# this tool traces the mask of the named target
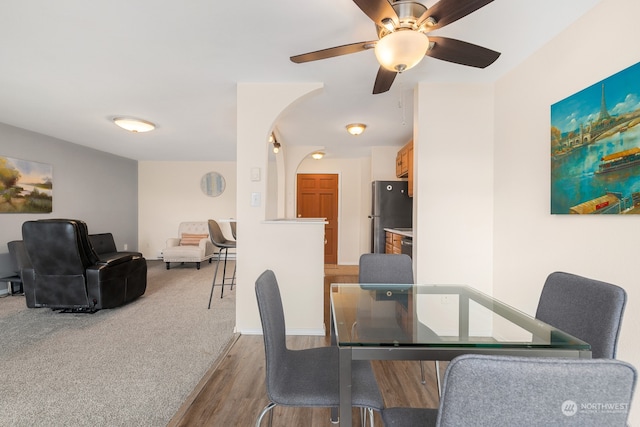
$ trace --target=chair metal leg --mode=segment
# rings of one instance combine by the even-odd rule
[[[237,260],[236,258],[236,261],[234,263],[234,270],[232,278],[231,286],[231,290],[233,290],[233,287],[235,283],[236,274]]]
[[[371,408],[360,407],[360,425],[364,427],[366,427],[368,418],[369,422],[370,427],[374,427],[374,416],[373,409]]]
[[[441,379],[440,374],[439,361],[436,360],[435,362],[435,366],[437,383],[438,392],[438,396],[441,397]]]
[[[269,413],[269,426],[271,426],[273,414],[273,411],[270,410],[276,406],[276,404],[272,402],[271,402],[265,406],[261,412],[256,422],[255,427],[260,427],[263,418],[265,414]]]
[[[212,299],[213,291],[214,293],[215,284],[217,276],[220,260],[221,250],[219,250],[218,253],[218,258],[215,271],[212,285],[209,302],[208,307],[209,310],[210,308]]]
[[[224,288],[226,277],[226,271],[227,261],[228,249],[226,248],[224,248],[225,254],[223,270],[222,282],[221,293],[220,299],[221,298],[223,297]]]
[[[441,394],[441,378],[439,366],[439,361],[435,360],[437,361],[434,361],[435,365],[436,376],[438,392],[438,395],[440,398]],[[422,384],[426,384],[425,373],[424,368],[423,361],[420,361],[421,377],[421,382]]]
[[[339,424],[339,409],[336,407],[332,407],[331,409],[330,422],[333,424]]]

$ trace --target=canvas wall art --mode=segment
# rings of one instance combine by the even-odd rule
[[[551,214],[640,214],[640,125],[640,81],[640,63],[637,63],[551,106]]]
[[[52,166],[47,164],[14,158],[0,156],[0,213],[52,213],[52,193],[53,189]]]

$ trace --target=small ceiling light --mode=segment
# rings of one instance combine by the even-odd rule
[[[398,72],[402,72],[411,68],[418,64],[424,57],[429,47],[429,39],[425,34],[418,31],[410,30],[398,30],[385,36],[377,42],[374,50],[377,59],[381,66],[388,70]]]
[[[273,145],[273,153],[277,154],[279,152],[281,145],[277,140],[274,133],[273,132],[269,135],[268,142]]]
[[[148,121],[134,118],[130,117],[115,117],[113,120],[114,123],[120,127],[131,132],[137,133],[142,132],[147,132],[155,129],[155,124]]]
[[[315,152],[311,155],[313,159],[318,160],[322,159],[324,157],[325,153],[323,152]]]
[[[361,134],[365,131],[366,125],[361,123],[353,123],[346,126],[347,131],[352,135],[356,136]]]

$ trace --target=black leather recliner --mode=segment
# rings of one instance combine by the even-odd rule
[[[23,239],[32,267],[23,269],[23,284],[27,307],[45,307],[81,311],[93,311],[120,306],[144,294],[146,289],[147,267],[145,258],[132,254],[126,254],[101,260],[91,246],[86,225],[83,221],[68,219],[52,219],[25,222],[22,227]]]
[[[112,258],[130,254],[139,257],[143,257],[142,253],[133,251],[118,251],[112,233],[102,233],[98,234],[89,234],[88,237],[90,244],[100,259],[104,261]]]

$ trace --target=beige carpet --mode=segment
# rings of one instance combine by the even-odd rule
[[[192,265],[175,265],[168,272],[161,261],[149,261],[147,293],[127,306],[90,314],[64,314],[45,309],[27,309],[22,296],[11,296],[0,299],[0,426],[165,426],[232,338],[235,321],[235,292],[226,287],[224,299],[220,299],[218,286],[210,311],[207,306],[215,264],[204,263],[199,271]]]

